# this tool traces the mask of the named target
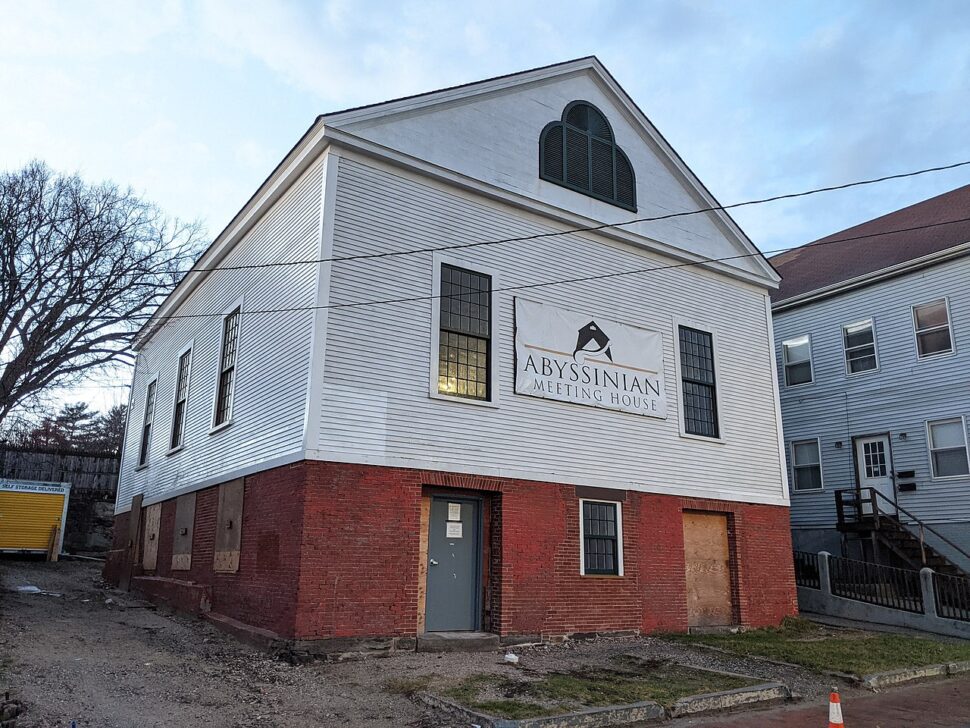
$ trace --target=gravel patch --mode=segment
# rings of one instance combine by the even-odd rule
[[[405,695],[386,690],[388,683],[429,675],[455,680],[483,673],[507,675],[514,671],[530,674],[576,669],[590,664],[607,664],[617,655],[628,653],[646,659],[669,659],[689,665],[743,674],[788,685],[794,693],[810,698],[826,694],[831,680],[797,668],[786,668],[650,638],[602,639],[512,649],[521,658],[518,666],[505,665],[502,653],[403,653],[388,657],[338,663],[287,664],[235,641],[203,620],[162,610],[106,586],[100,579],[100,563],[65,561],[54,564],[0,558],[0,689],[16,688],[27,708],[18,728],[68,727],[72,718],[82,725],[106,727],[197,725],[209,728],[260,726],[376,726],[422,728],[459,726]],[[30,584],[49,594],[15,593],[10,587]]]

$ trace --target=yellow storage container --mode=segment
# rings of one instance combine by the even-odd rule
[[[55,553],[59,553],[63,543],[63,534],[70,492],[70,484],[0,479],[0,552],[46,552],[50,549],[52,534],[56,526],[58,535]]]

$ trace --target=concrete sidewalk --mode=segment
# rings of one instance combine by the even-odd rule
[[[924,728],[965,728],[970,726],[970,676],[895,688],[887,692],[841,698],[846,728],[897,728],[905,726]],[[685,721],[680,724],[708,728],[779,728],[823,728],[828,725],[828,701],[814,701],[810,704],[803,703],[765,711],[749,712],[728,717],[700,719]]]

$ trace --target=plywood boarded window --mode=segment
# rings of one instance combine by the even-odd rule
[[[176,510],[173,540],[172,571],[189,570],[191,566],[193,536],[196,505],[196,493],[191,493],[179,497],[176,502]]]
[[[241,532],[243,509],[244,479],[238,479],[219,486],[219,499],[217,515],[213,569],[217,572],[234,573],[238,571],[241,542]]]
[[[159,503],[147,507],[145,510],[145,525],[143,555],[143,568],[147,571],[155,571],[157,564],[157,559],[161,513],[161,504]]]

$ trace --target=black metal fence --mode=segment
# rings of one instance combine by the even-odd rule
[[[933,577],[937,611],[938,616],[951,619],[970,621],[970,579],[963,577],[934,573]]]
[[[820,590],[819,561],[818,553],[807,552],[795,550],[793,551],[795,578],[796,585]]]
[[[918,613],[923,613],[923,602],[919,571],[898,568],[838,557],[829,557],[830,586],[833,595],[895,609]]]

